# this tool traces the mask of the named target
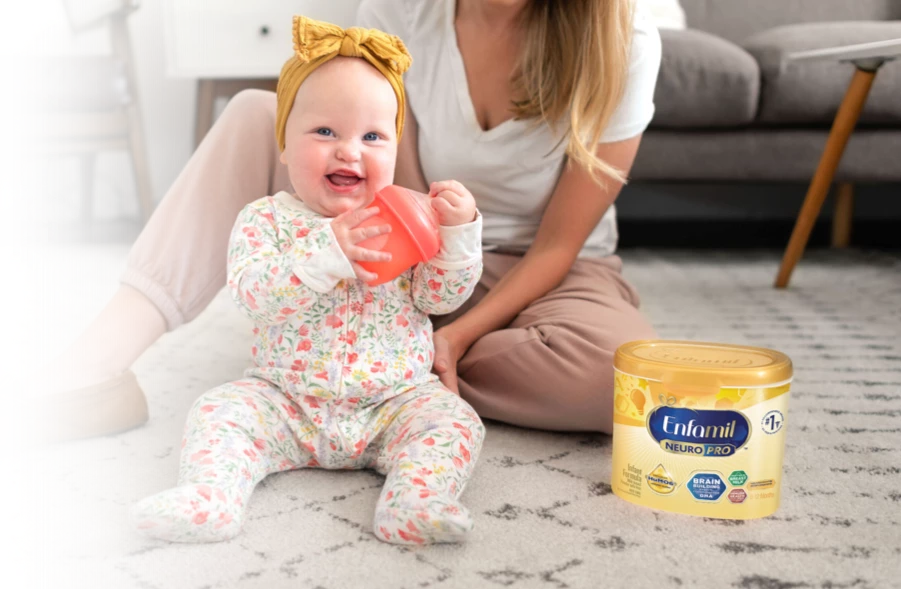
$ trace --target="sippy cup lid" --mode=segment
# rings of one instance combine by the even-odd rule
[[[427,206],[428,196],[424,194],[395,185],[390,185],[377,192],[376,197],[380,204],[391,210],[409,234],[421,256],[423,262],[427,261],[436,255],[440,247],[440,242],[437,219],[434,212]]]

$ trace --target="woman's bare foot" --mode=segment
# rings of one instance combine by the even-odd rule
[[[52,394],[66,392],[100,383],[124,372],[152,344],[166,332],[166,321],[153,303],[139,291],[127,285],[122,285],[110,301],[73,344],[53,360],[22,380],[22,395],[26,398],[42,397]]]
[[[45,394],[64,394],[68,391],[74,391],[86,387],[100,384],[120,374],[126,370],[128,366],[110,368],[106,365],[97,362],[95,358],[89,356],[80,350],[70,349],[64,356],[52,363],[50,371],[46,376],[46,380],[40,391]]]

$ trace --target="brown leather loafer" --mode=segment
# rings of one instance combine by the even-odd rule
[[[97,384],[77,389],[30,399],[20,399],[18,404],[20,408],[20,432],[21,448],[25,449],[42,444],[102,436],[126,431],[144,424],[149,417],[146,398],[133,371],[127,370],[121,374]]]

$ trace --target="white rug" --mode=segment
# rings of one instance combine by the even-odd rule
[[[778,265],[778,253],[666,253],[635,251],[626,254],[626,273],[643,295],[643,308],[663,337],[751,344],[779,349],[792,357],[797,371],[791,394],[782,506],[772,518],[744,522],[701,519],[652,511],[624,502],[609,492],[611,439],[599,434],[554,434],[490,423],[482,457],[463,499],[476,517],[476,528],[465,545],[406,549],[378,542],[370,532],[371,513],[382,481],[373,473],[302,471],[272,476],[253,495],[244,532],[231,542],[215,545],[178,545],[141,539],[125,523],[128,505],[175,482],[181,430],[190,404],[202,391],[240,375],[248,359],[248,324],[223,294],[196,321],[164,337],[139,361],[135,370],[150,399],[152,419],[145,427],[117,436],[22,453],[15,439],[5,443],[7,512],[0,524],[7,535],[0,587],[191,589],[230,588],[510,587],[515,589],[582,587],[734,587],[752,589],[901,587],[901,259],[886,254],[815,252],[803,260],[786,292],[770,288]],[[125,251],[91,252],[107,262],[98,275]],[[104,289],[115,283],[104,274]]]

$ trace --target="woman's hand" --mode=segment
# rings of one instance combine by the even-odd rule
[[[331,223],[331,227],[339,246],[352,265],[358,279],[369,282],[376,279],[377,275],[363,269],[357,262],[361,261],[378,262],[386,262],[392,258],[390,253],[373,250],[361,247],[357,244],[368,239],[391,232],[391,226],[387,224],[375,226],[358,227],[361,223],[379,213],[377,206],[348,211],[335,217]]]
[[[435,353],[433,370],[444,386],[459,396],[459,390],[457,374],[457,365],[466,348],[457,341],[450,324],[434,332],[433,339]]]

